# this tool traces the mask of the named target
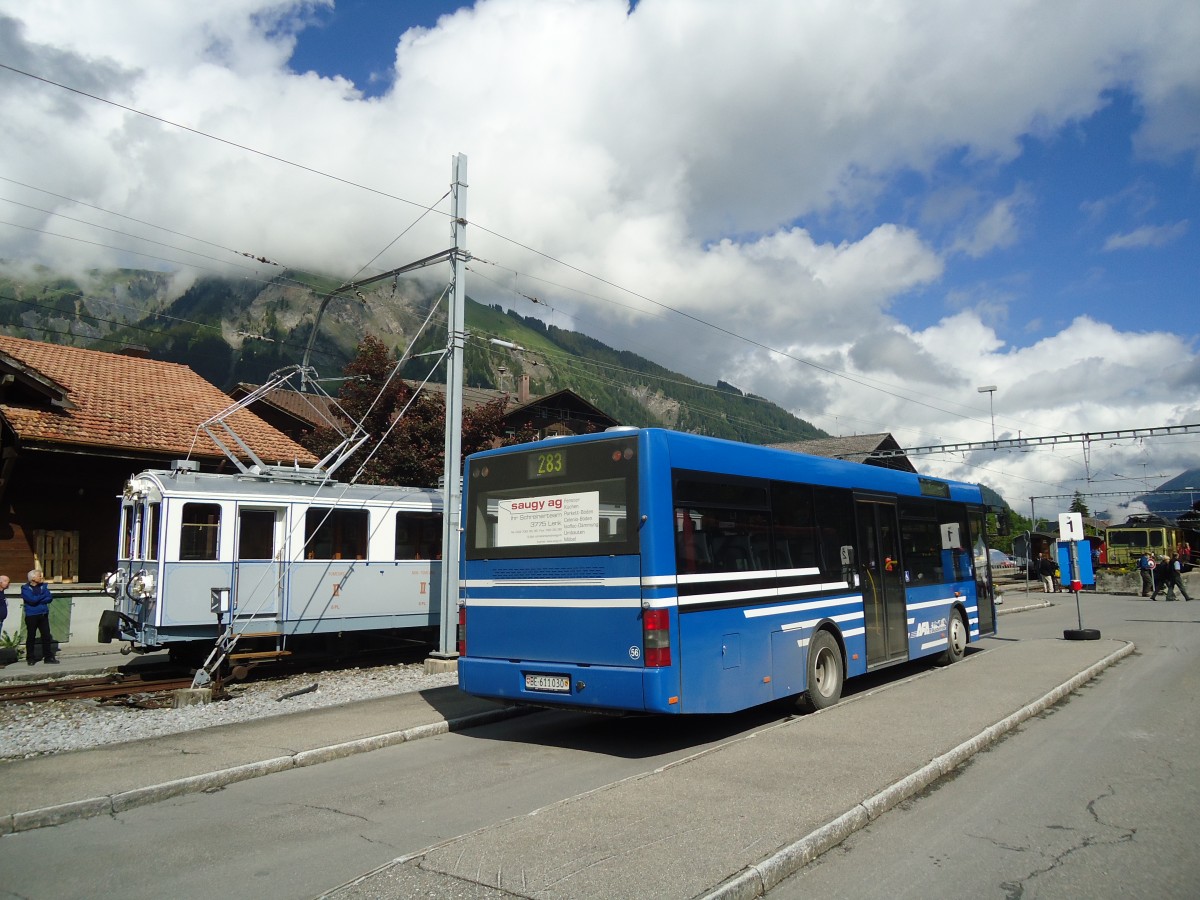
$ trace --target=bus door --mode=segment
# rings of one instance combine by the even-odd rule
[[[908,655],[907,614],[902,562],[900,558],[896,504],[889,501],[856,499],[859,557],[857,564],[864,605],[868,668],[893,661],[906,659]]]
[[[236,541],[237,550],[233,576],[234,619],[242,633],[277,632],[284,578],[282,554],[278,553],[284,523],[285,507],[272,508],[239,508]]]

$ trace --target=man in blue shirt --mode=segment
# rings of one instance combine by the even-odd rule
[[[34,665],[38,660],[34,655],[35,633],[41,633],[42,657],[47,664],[59,664],[54,654],[54,648],[49,623],[49,606],[53,598],[40,570],[34,570],[28,572],[28,580],[21,590],[23,600],[27,634],[26,641],[26,656],[28,665]]]
[[[1150,557],[1149,553],[1144,551],[1139,558],[1137,562],[1137,568],[1142,579],[1141,596],[1146,597],[1154,595],[1154,573],[1153,575],[1154,564]]]

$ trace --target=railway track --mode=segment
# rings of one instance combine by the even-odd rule
[[[164,666],[141,672],[114,671],[97,676],[72,677],[68,675],[54,680],[17,682],[0,685],[0,703],[26,703],[89,699],[141,707],[156,707],[170,704],[169,692],[192,687],[194,671],[173,666]],[[326,657],[300,659],[262,660],[248,665],[236,666],[222,679],[222,684],[245,680],[270,680],[306,672],[370,667],[417,661],[427,654],[429,648],[422,646],[405,646],[365,652],[353,660],[332,660]]]
[[[65,678],[52,681],[16,683],[0,686],[0,703],[23,703],[86,699],[109,700],[125,699],[138,695],[164,694],[171,691],[191,687],[192,676],[164,677],[144,676],[140,674],[113,673],[101,676],[77,678]]]

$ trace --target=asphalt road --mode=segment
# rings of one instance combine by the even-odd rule
[[[776,706],[732,716],[690,719],[619,719],[579,714],[539,713],[459,733],[447,734],[131,810],[7,836],[0,840],[0,896],[37,900],[108,897],[186,900],[227,896],[233,891],[258,900],[313,898],[399,856],[658,767],[777,720],[787,714]]]
[[[1099,628],[1105,638],[1134,640],[1139,650],[1048,712],[1032,720],[926,792],[896,808],[769,892],[772,900],[816,897],[907,898],[1190,898],[1200,895],[1200,852],[1196,847],[1196,811],[1200,806],[1200,661],[1200,602],[1153,603],[1130,597],[1107,598],[1098,602],[1084,594],[1083,626]],[[1072,594],[1059,594],[1055,608],[1001,618],[1002,635],[1023,638],[1045,637],[1078,624]]]

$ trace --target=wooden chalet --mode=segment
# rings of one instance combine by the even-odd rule
[[[574,392],[566,389],[536,398],[530,397],[528,376],[522,376],[514,405],[510,406],[505,416],[505,430],[510,435],[526,429],[534,431],[538,437],[598,432],[621,423]],[[303,394],[286,388],[276,388],[249,406],[251,411],[284,433],[297,440],[339,414],[336,405],[320,395]],[[463,407],[471,409],[502,398],[514,399],[510,393],[491,389],[465,387],[463,391]],[[239,384],[230,394],[235,400],[247,397],[257,388],[253,385]],[[443,398],[445,389],[444,384],[428,383],[423,389]]]
[[[229,397],[184,365],[0,336],[0,570],[19,586],[29,569],[38,566],[52,583],[99,582],[115,564],[119,523],[118,498],[129,475],[147,468],[167,468],[174,461],[190,457],[205,471],[235,471],[231,462],[198,426],[231,406]],[[306,449],[249,411],[239,410],[228,419],[231,429],[266,463],[296,463],[309,467],[317,461]]]

